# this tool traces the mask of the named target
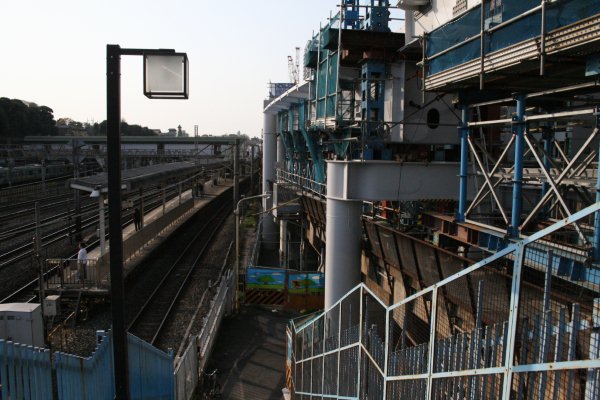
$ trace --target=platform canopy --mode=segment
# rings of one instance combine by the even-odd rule
[[[190,162],[174,162],[176,163],[159,164],[125,170],[122,171],[122,182],[121,189],[128,191],[160,182],[186,174],[193,173],[200,170],[203,166]],[[107,193],[108,177],[107,173],[101,173],[91,176],[71,179],[69,184],[70,188],[83,191],[90,192],[97,190],[101,193]]]

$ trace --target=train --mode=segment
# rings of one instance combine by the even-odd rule
[[[0,187],[5,187],[11,185],[17,185],[42,181],[42,170],[43,166],[40,164],[30,164],[32,165],[16,166],[11,169],[7,167],[0,167]],[[73,164],[58,163],[56,164],[48,164],[44,167],[46,168],[45,178],[49,180],[50,179],[62,177],[73,177]]]

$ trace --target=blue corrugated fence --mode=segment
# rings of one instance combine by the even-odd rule
[[[58,391],[60,400],[109,400],[114,398],[114,379],[111,336],[105,333],[99,333],[100,342],[96,350],[91,357],[85,358],[59,352],[55,353],[55,366],[57,374]],[[165,353],[129,333],[128,338],[129,364],[129,378],[130,398],[133,400],[137,399],[168,400],[174,399],[174,378],[173,353]]]
[[[1,368],[0,375],[0,397],[2,400],[13,399],[52,400],[52,380],[50,351],[45,349],[41,349],[30,346],[18,344],[8,341],[0,340],[0,364]]]

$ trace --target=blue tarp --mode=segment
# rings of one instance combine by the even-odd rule
[[[481,23],[480,18],[481,6],[477,6],[463,15],[431,32],[427,37],[426,54],[428,58],[466,40],[471,37],[479,35]],[[533,14],[488,34],[484,37],[484,54],[491,53],[523,41],[539,36],[541,31],[541,9]],[[546,4],[546,33],[600,13],[600,0],[563,0]],[[480,40],[476,39],[428,62],[428,76],[438,73],[479,57],[480,53]],[[507,21],[540,5],[540,0],[502,0],[502,11],[497,11],[494,22],[496,24]],[[490,17],[489,2],[485,4],[486,19]]]

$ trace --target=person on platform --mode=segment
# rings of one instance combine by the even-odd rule
[[[78,275],[78,280],[82,282],[85,280],[86,271],[85,271],[87,263],[87,251],[83,242],[79,242],[79,249],[77,259],[77,264],[78,270],[77,277]]]
[[[133,221],[134,219],[135,230],[138,231],[141,229],[141,213],[138,207],[134,210]]]

